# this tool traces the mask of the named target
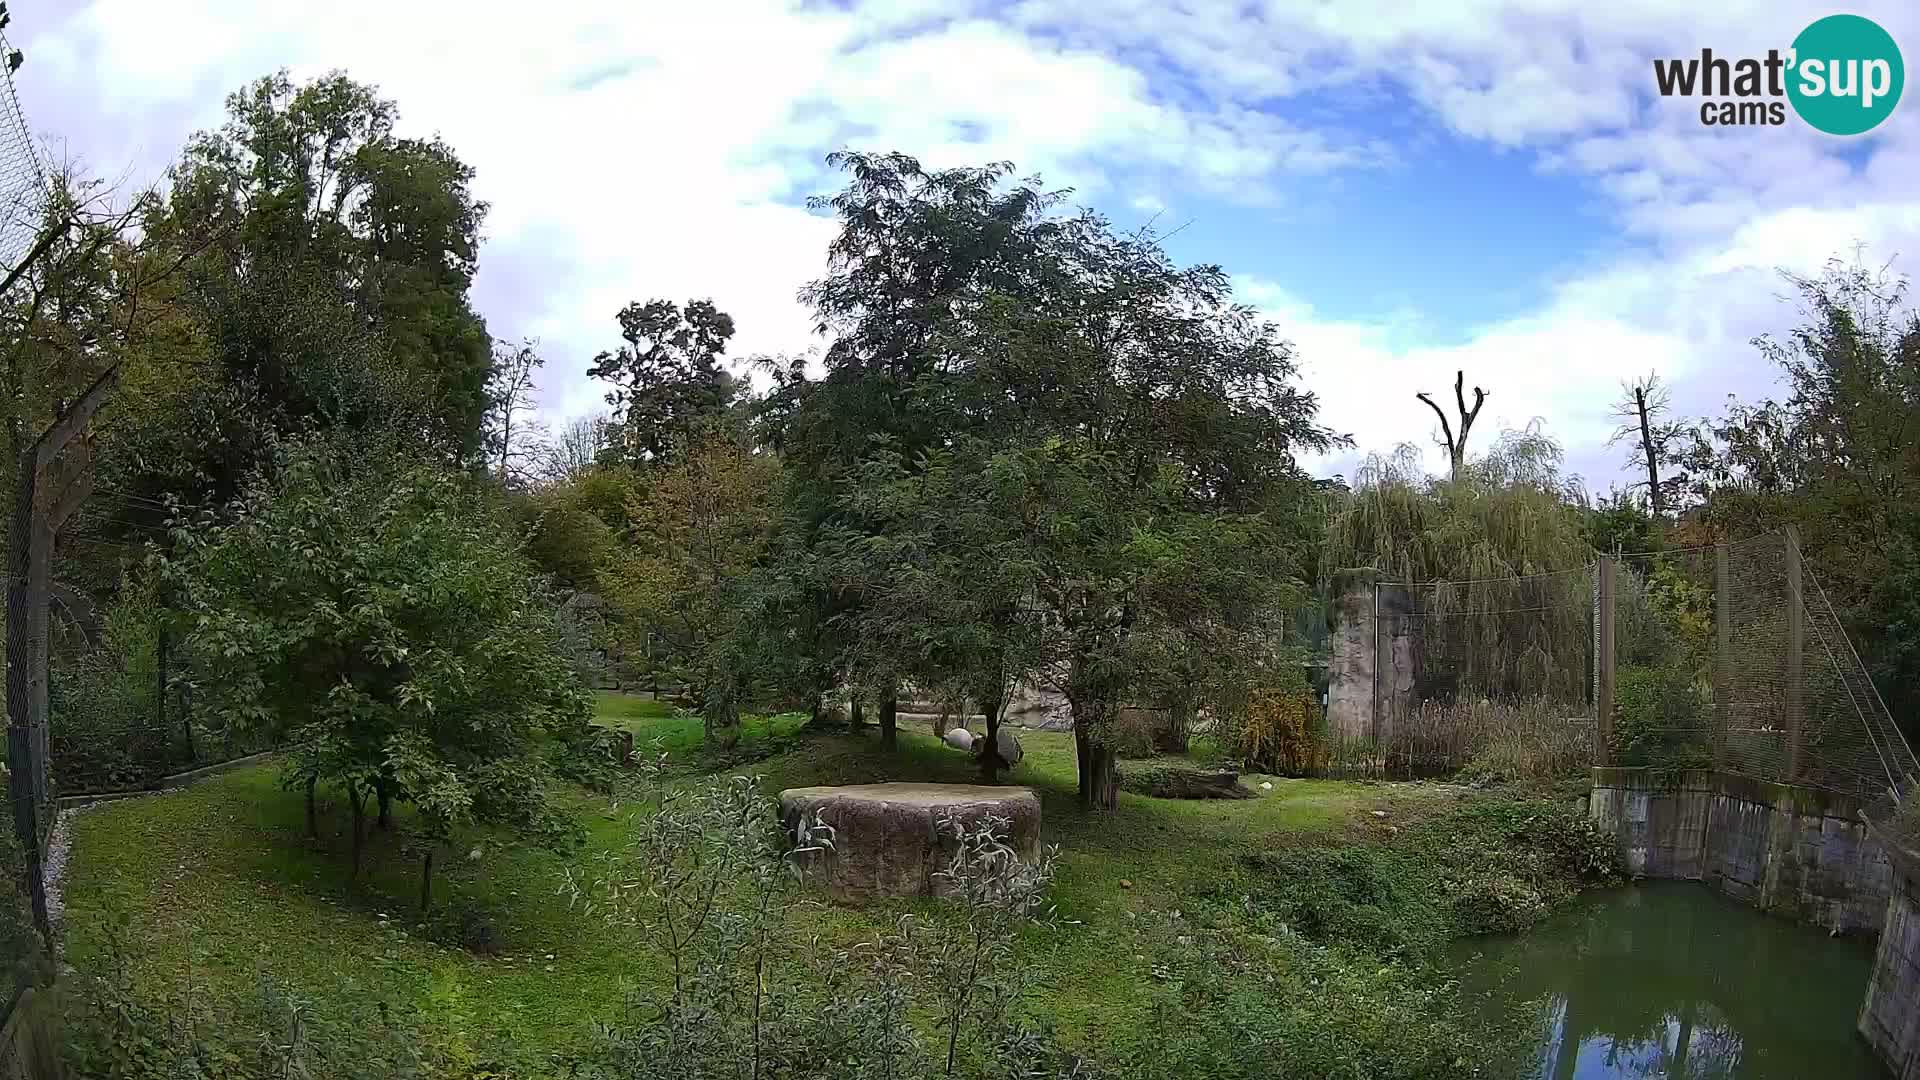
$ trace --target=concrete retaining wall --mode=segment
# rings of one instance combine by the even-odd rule
[[[1920,1080],[1920,856],[1890,843],[1882,845],[1895,867],[1893,888],[1866,997],[1858,1019],[1858,1030],[1879,1056],[1895,1080]]]
[[[1660,773],[1644,769],[1596,768],[1589,812],[1596,824],[1615,835],[1628,868],[1637,876],[1700,881],[1755,907],[1841,932],[1879,932],[1886,921],[1895,875],[1883,847],[1869,837],[1860,802],[1838,795],[1714,772]]]

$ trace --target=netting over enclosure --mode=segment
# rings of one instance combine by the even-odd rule
[[[33,244],[41,224],[41,214],[46,201],[47,181],[32,141],[30,130],[14,89],[11,72],[13,45],[0,33],[0,79],[0,272],[16,267]]]

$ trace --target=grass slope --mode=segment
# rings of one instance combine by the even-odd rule
[[[567,907],[556,891],[566,861],[621,842],[623,810],[618,802],[573,789],[565,797],[587,828],[587,851],[565,856],[474,835],[440,861],[433,919],[423,925],[414,916],[419,852],[403,807],[391,833],[374,835],[362,889],[347,890],[344,806],[325,806],[320,844],[305,840],[301,796],[281,789],[273,767],[253,767],[204,781],[190,790],[102,805],[79,818],[68,886],[67,960],[87,971],[104,965],[118,924],[143,981],[191,981],[216,995],[248,992],[265,973],[319,1000],[348,996],[420,1009],[428,1023],[483,1053],[506,1046],[525,1062],[584,1037],[592,1021],[617,1015],[624,986],[658,979],[658,963],[643,944]],[[1071,1045],[1104,1046],[1146,1026],[1157,990],[1125,938],[1128,926],[1170,911],[1230,905],[1272,891],[1268,866],[1315,867],[1326,861],[1289,859],[1285,852],[1400,844],[1402,829],[1455,812],[1465,793],[1442,785],[1385,785],[1324,781],[1245,778],[1260,797],[1241,801],[1167,802],[1123,792],[1117,815],[1092,817],[1077,809],[1071,736],[1022,731],[1026,758],[1008,779],[1037,789],[1044,806],[1046,841],[1061,845],[1062,859],[1053,894],[1064,924],[1027,933],[1020,950],[1036,982],[1033,1006]],[[876,732],[806,736],[789,716],[752,721],[727,763],[763,776],[767,790],[817,783],[972,780],[972,762],[923,731],[902,729],[896,751],[881,750]],[[659,742],[685,777],[716,763],[701,751],[699,724],[644,698],[602,695],[601,722],[634,732],[639,747]],[[803,917],[827,937],[864,936],[911,908],[939,917],[938,906],[925,901],[853,909],[808,906]],[[503,941],[499,955],[480,956],[458,946],[463,919],[488,918]]]

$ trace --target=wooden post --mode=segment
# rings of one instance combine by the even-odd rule
[[[1785,709],[1787,782],[1796,784],[1802,779],[1804,768],[1805,675],[1804,670],[1804,602],[1801,557],[1796,530],[1790,525],[1785,530],[1786,625],[1787,633],[1785,665]]]
[[[1716,770],[1724,771],[1728,765],[1727,750],[1730,723],[1731,605],[1728,545],[1723,541],[1715,545],[1715,583],[1714,604],[1716,632],[1713,671],[1714,716],[1713,757]]]
[[[1603,557],[1597,561],[1595,670],[1596,764],[1604,767],[1611,763],[1610,743],[1613,730],[1613,708],[1615,673],[1615,643],[1614,622],[1616,562],[1612,557]]]

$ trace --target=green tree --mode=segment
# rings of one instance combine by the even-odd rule
[[[218,236],[212,250],[192,264],[201,288],[229,298],[263,290],[270,294],[248,308],[259,314],[256,336],[282,317],[310,326],[299,305],[347,302],[361,324],[371,327],[400,380],[416,388],[429,441],[443,452],[463,460],[479,453],[491,361],[489,336],[468,300],[486,206],[470,194],[472,172],[443,141],[399,138],[393,133],[398,110],[369,87],[337,72],[296,87],[284,72],[255,81],[227,99],[228,121],[219,129],[194,136],[175,169],[168,213],[159,228],[189,244],[197,237]],[[244,336],[225,345],[225,362],[252,381],[273,405],[301,414],[299,395],[283,398],[275,361],[286,362],[284,350],[264,349]]]
[[[820,359],[824,377],[809,379],[803,355],[766,365],[775,388],[757,407],[762,437],[780,455],[790,477],[783,506],[782,579],[789,591],[786,609],[802,636],[793,643],[807,695],[818,702],[857,660],[872,671],[872,655],[860,660],[847,651],[862,642],[856,626],[867,590],[885,580],[865,571],[854,582],[819,558],[827,534],[873,533],[878,527],[859,520],[861,505],[842,498],[880,437],[908,470],[916,469],[921,455],[978,422],[951,410],[951,383],[967,362],[968,341],[980,337],[983,306],[994,294],[1029,295],[1045,274],[1040,244],[1059,228],[1047,215],[1062,200],[1030,181],[1005,186],[1010,164],[929,172],[908,155],[842,152],[827,159],[850,177],[841,192],[809,200],[813,209],[834,213],[841,227],[828,252],[828,273],[801,290],[821,332],[833,335]]]
[[[701,434],[732,409],[739,387],[719,362],[734,331],[733,319],[708,300],[691,300],[683,307],[657,298],[646,303],[630,303],[616,315],[624,345],[597,355],[587,373],[614,385],[605,398],[615,411],[613,421],[622,458],[634,464],[667,459],[676,447]]]
[[[1706,515],[1717,529],[1738,536],[1770,531],[1788,522],[1797,526],[1803,551],[1896,717],[1913,717],[1920,705],[1920,608],[1908,586],[1920,569],[1920,515],[1913,510],[1920,487],[1920,318],[1909,300],[1907,280],[1890,272],[1834,259],[1816,276],[1785,275],[1801,299],[1801,323],[1783,336],[1763,336],[1754,343],[1786,376],[1786,399],[1747,404],[1731,400],[1724,416],[1697,428],[1688,460],[1695,494],[1706,500]]]
[[[1150,235],[1118,235],[1094,212],[1060,213],[1062,198],[1031,180],[1008,184],[1009,166],[927,172],[905,155],[840,154],[829,160],[853,174],[842,193],[815,203],[840,215],[843,229],[830,250],[830,274],[802,292],[833,339],[821,381],[788,378],[768,400],[770,436],[788,458],[819,535],[838,535],[837,547],[871,554],[865,573],[827,598],[857,624],[886,624],[931,596],[956,604],[931,613],[907,646],[920,654],[907,672],[975,667],[973,686],[1002,685],[1009,668],[1044,669],[1067,694],[1075,717],[1084,803],[1111,807],[1117,795],[1112,726],[1122,703],[1147,682],[1144,629],[1261,623],[1308,578],[1311,486],[1295,456],[1334,443],[1314,421],[1315,399],[1295,384],[1291,349],[1248,308],[1233,304],[1226,275],[1216,267],[1177,268]],[[932,526],[933,535],[962,526],[993,547],[1003,580],[961,560],[942,570],[926,556],[949,543],[925,538],[925,506],[939,506],[969,523]],[[1019,644],[1009,653],[991,644],[996,623]],[[889,487],[874,499],[843,498],[844,490]],[[854,659],[872,655],[872,642],[855,645]]]
[[[730,746],[737,739],[740,710],[754,684],[760,578],[755,572],[767,552],[774,520],[779,468],[772,456],[750,450],[738,437],[712,432],[647,471],[628,503],[631,544],[602,576],[613,599],[665,648],[672,668],[698,698],[708,739]]]
[[[215,730],[254,732],[290,742],[287,780],[307,786],[310,829],[316,783],[341,784],[352,815],[352,863],[358,877],[370,798],[406,800],[418,806],[427,838],[437,843],[468,820],[498,823],[549,836],[557,821],[545,803],[545,748],[553,738],[580,739],[589,707],[557,645],[550,607],[538,595],[498,513],[483,505],[468,480],[406,453],[335,437],[296,444],[224,515],[207,514],[175,531],[172,553],[161,561],[163,580],[173,591],[201,719]],[[432,843],[423,864],[422,903],[431,895]]]

